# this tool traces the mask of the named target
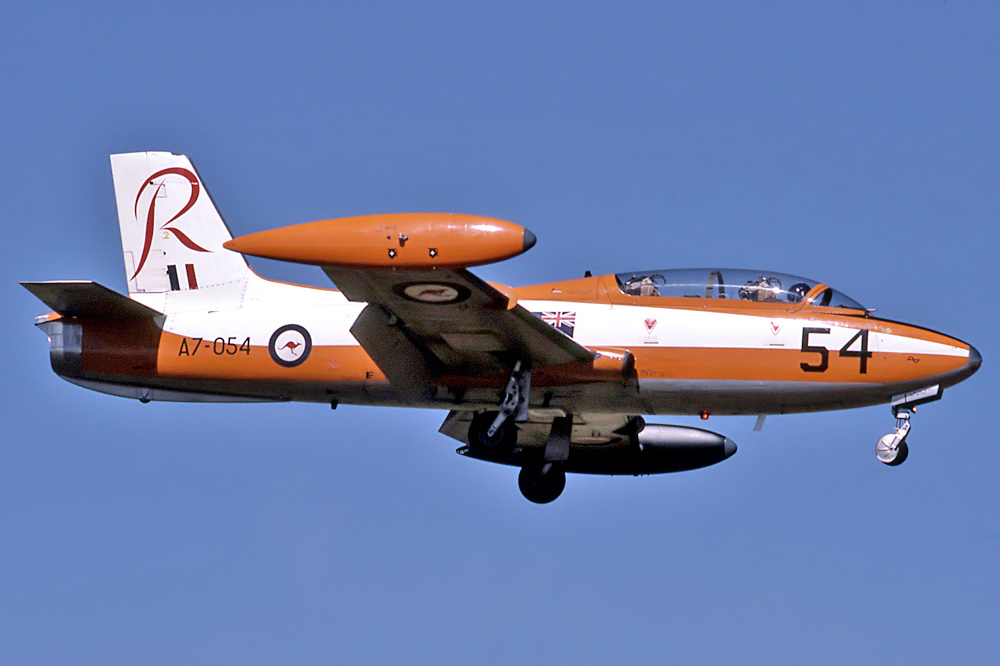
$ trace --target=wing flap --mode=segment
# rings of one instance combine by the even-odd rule
[[[415,401],[429,397],[436,389],[434,378],[435,364],[424,349],[410,337],[404,329],[391,323],[391,317],[377,304],[369,304],[360,314],[350,330],[381,371],[385,374],[392,386],[401,396]]]

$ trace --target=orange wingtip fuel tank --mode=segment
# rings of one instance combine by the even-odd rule
[[[408,213],[363,216],[326,220],[284,227],[243,236],[223,243],[227,249],[254,256],[298,263],[331,266],[416,269],[466,267],[495,262],[515,256],[531,248],[537,240],[532,232],[512,222],[478,216],[438,213]]]

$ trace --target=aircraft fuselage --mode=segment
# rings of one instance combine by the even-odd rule
[[[787,307],[777,304],[659,298],[655,306],[636,305],[627,297],[608,296],[606,276],[573,281],[598,286],[603,296],[590,301],[521,299],[518,303],[591,349],[626,350],[634,356],[634,376],[612,383],[598,370],[578,364],[534,369],[532,406],[555,404],[578,413],[693,414],[774,414],[858,407],[888,402],[892,397],[932,385],[949,386],[967,377],[978,365],[978,352],[959,340],[916,326],[874,318],[862,311],[837,312],[831,309]],[[348,330],[366,305],[346,301],[338,292],[266,282],[258,299],[235,309],[174,314],[163,318],[162,326],[125,320],[51,319],[42,324],[53,335],[53,367],[62,377],[105,392],[146,399],[269,400],[460,409],[492,407],[506,375],[443,378],[439,393],[419,402],[401,397]],[[518,290],[530,296],[553,288],[541,285]]]

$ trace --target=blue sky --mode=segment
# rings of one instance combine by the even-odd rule
[[[921,2],[888,3],[647,3],[621,8],[603,3],[295,3],[219,7],[193,3],[5,3],[0,10],[0,103],[4,214],[3,438],[0,442],[0,661],[13,664],[504,663],[995,663],[1000,656],[1000,531],[995,396],[1000,393],[995,292],[1000,171],[1000,10],[995,3]],[[915,415],[907,464],[891,470],[875,461],[874,442],[894,424],[888,408],[768,418],[763,432],[753,433],[753,418],[712,418],[707,425],[739,442],[735,457],[702,471],[642,478],[570,477],[564,495],[551,506],[531,506],[516,490],[516,470],[463,459],[437,430],[445,413],[356,407],[139,404],[78,389],[49,371],[46,340],[31,324],[44,309],[17,280],[90,279],[125,290],[108,154],[138,149],[188,153],[236,234],[341,215],[430,210],[489,215],[523,224],[538,235],[538,245],[520,258],[475,270],[486,279],[517,285],[632,269],[701,266],[761,267],[823,280],[885,316],[945,331],[976,345],[986,359],[979,373]],[[255,261],[265,276],[324,285],[320,271]],[[660,417],[649,421],[695,425],[695,419]]]

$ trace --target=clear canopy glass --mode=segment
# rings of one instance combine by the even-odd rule
[[[619,273],[615,275],[622,293],[642,297],[656,296],[663,297],[727,299],[760,302],[785,303],[799,303],[819,282],[805,278],[769,271],[738,269],[666,269],[660,270]],[[814,296],[813,305],[827,307],[840,307],[864,310],[864,306],[838,291],[828,287]]]

